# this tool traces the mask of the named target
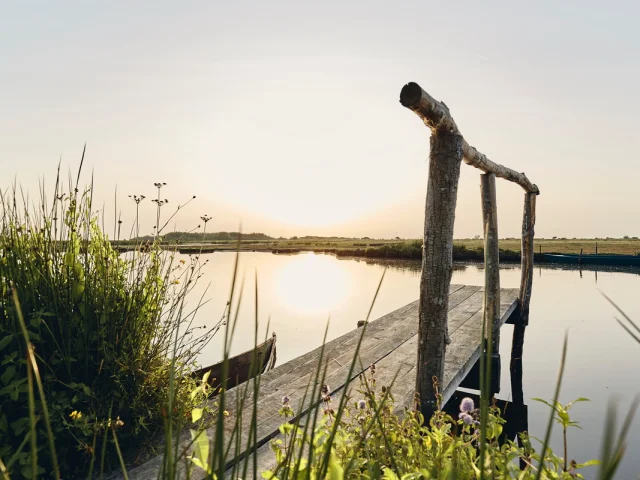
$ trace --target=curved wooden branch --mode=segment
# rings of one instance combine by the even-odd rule
[[[421,88],[417,83],[411,82],[404,86],[400,95],[400,103],[417,114],[433,132],[443,129],[452,133],[461,133],[444,102],[437,101]],[[493,173],[498,177],[506,179],[519,185],[528,193],[540,194],[538,187],[529,180],[526,175],[494,162],[463,140],[463,161],[487,173]]]

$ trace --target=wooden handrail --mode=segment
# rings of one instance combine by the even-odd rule
[[[451,280],[453,228],[461,161],[484,171],[481,177],[481,189],[484,232],[485,272],[484,316],[491,361],[497,366],[495,374],[499,380],[499,308],[500,304],[499,253],[495,177],[500,177],[518,184],[525,190],[522,232],[521,282],[519,299],[520,317],[514,327],[512,346],[511,370],[517,369],[522,355],[524,332],[528,319],[533,276],[533,248],[536,196],[541,192],[525,175],[493,162],[465,141],[446,105],[434,99],[417,84],[412,82],[405,85],[400,94],[400,103],[418,115],[432,132],[429,166],[419,307],[418,344],[418,362],[416,376],[416,389],[420,399],[420,410],[427,419],[434,413],[436,388],[432,382],[433,378],[443,379],[444,359],[448,337],[448,292]],[[499,387],[499,381],[496,388],[492,387],[492,395]]]
[[[416,83],[411,82],[403,87],[400,96],[400,101],[402,105],[415,112],[432,131],[443,129],[451,133],[461,133],[451,115],[448,108],[444,102],[437,101],[426,92]],[[463,138],[463,161],[487,173],[492,173],[499,177],[520,185],[526,192],[539,194],[539,188],[529,180],[526,175],[494,162],[468,143]]]

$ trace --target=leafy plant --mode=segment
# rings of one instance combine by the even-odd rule
[[[393,412],[394,399],[389,386],[375,387],[375,366],[370,369],[369,376],[360,376],[359,400],[351,398],[344,409],[342,419],[338,420],[331,406],[333,401],[326,393],[322,393],[321,416],[317,429],[304,431],[298,423],[284,423],[280,430],[284,438],[272,441],[271,445],[275,455],[276,467],[262,474],[266,479],[321,478],[323,460],[329,459],[328,478],[443,479],[453,478],[468,479],[481,477],[480,452],[481,439],[480,424],[480,409],[475,407],[471,399],[466,398],[461,402],[458,420],[439,410],[426,424],[417,409],[407,409],[399,415]],[[546,448],[544,458],[533,447],[526,433],[521,434],[522,448],[510,440],[503,444],[499,442],[504,422],[498,409],[492,406],[487,414],[484,474],[486,478],[506,478],[535,479],[538,473],[537,465],[542,459],[546,467],[542,478],[584,478],[576,470],[597,463],[592,461],[581,464],[572,462],[570,468],[564,467],[564,460]],[[285,397],[280,414],[286,418],[294,415],[289,404],[289,399]],[[517,459],[525,459],[526,467],[520,470]],[[313,457],[300,454],[311,449],[315,452]],[[335,427],[337,432],[333,440],[329,441],[331,432]]]

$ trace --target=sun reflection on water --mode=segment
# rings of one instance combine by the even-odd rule
[[[334,258],[325,255],[306,254],[289,257],[287,262],[274,272],[273,281],[275,294],[282,305],[294,311],[307,314],[316,313],[329,313],[341,305],[349,296],[351,289],[350,278],[346,270],[340,267]]]

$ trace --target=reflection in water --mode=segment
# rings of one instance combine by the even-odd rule
[[[330,257],[325,255],[305,254],[285,257],[284,265],[273,272],[273,279],[277,300],[287,305],[298,313],[311,314],[324,314],[334,310],[351,294],[351,285],[346,271]]]
[[[526,334],[523,357],[523,396],[529,412],[529,426],[533,435],[543,437],[548,411],[543,405],[529,401],[533,397],[552,399],[564,334],[568,331],[569,343],[567,363],[560,401],[566,403],[580,396],[591,398],[591,402],[577,404],[571,412],[585,429],[569,431],[569,456],[579,461],[598,457],[607,402],[617,397],[620,410],[628,408],[633,395],[640,392],[640,376],[636,367],[640,364],[640,348],[615,322],[613,309],[598,291],[606,293],[633,319],[640,319],[640,304],[637,299],[640,288],[640,269],[608,266],[550,265],[536,265],[540,274],[534,280],[530,319]],[[259,330],[261,338],[274,331],[278,334],[278,360],[280,364],[316,348],[321,344],[328,318],[331,317],[328,333],[329,340],[356,328],[357,321],[365,318],[382,272],[388,269],[371,317],[376,318],[419,298],[420,262],[364,259],[340,259],[327,255],[304,254],[289,256],[247,252],[240,255],[240,278],[244,275],[253,290],[253,276],[256,269],[259,277]],[[218,252],[207,256],[210,261],[205,268],[203,280],[210,282],[209,290],[205,297],[211,300],[198,314],[195,321],[205,325],[220,317],[228,297],[234,254]],[[254,296],[245,294],[232,347],[232,355],[253,347]],[[452,283],[484,285],[484,272],[481,264],[455,262]],[[501,269],[501,287],[518,289],[520,282],[519,264],[502,264]],[[221,353],[221,335],[217,335],[202,355],[199,363],[207,365],[219,360]],[[640,470],[640,456],[627,455],[621,468],[618,478],[634,478]],[[503,326],[500,352],[503,359],[510,358],[512,325]],[[512,399],[508,368],[503,365],[500,396],[504,401]],[[628,452],[640,452],[640,428],[630,429]],[[559,453],[562,448],[561,433],[555,431],[552,445]],[[194,296],[202,293],[206,285],[204,281],[194,292]],[[586,479],[596,474],[586,472]]]

